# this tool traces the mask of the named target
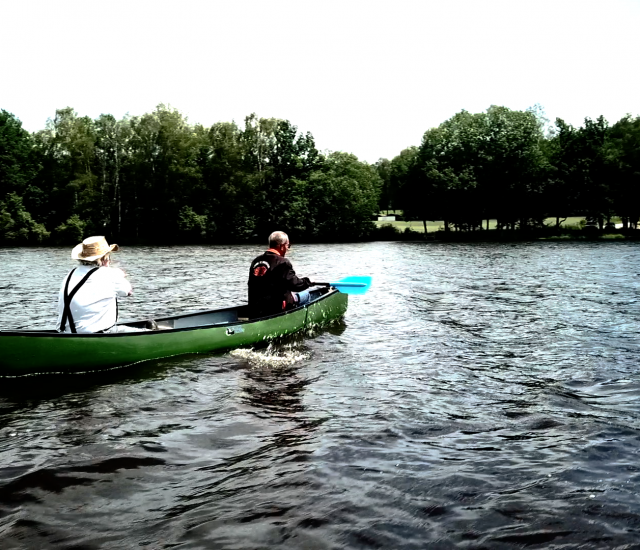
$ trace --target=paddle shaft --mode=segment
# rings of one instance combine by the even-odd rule
[[[313,285],[329,287],[333,287],[343,293],[353,295],[361,295],[367,292],[371,284],[371,276],[350,276],[334,282],[320,282],[310,283]]]
[[[311,285],[314,286],[338,286],[356,288],[360,288],[368,286],[364,283],[350,282],[337,282],[333,283],[321,282],[312,282]]]

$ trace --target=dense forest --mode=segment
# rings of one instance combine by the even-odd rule
[[[407,148],[391,160],[381,159],[373,166],[345,152],[320,153],[311,134],[300,134],[289,121],[248,116],[242,128],[234,122],[220,122],[208,128],[190,124],[179,112],[161,105],[153,113],[117,120],[109,114],[98,118],[80,117],[71,108],[59,109],[43,130],[30,134],[15,115],[0,110],[0,244],[74,244],[90,234],[104,234],[113,242],[150,243],[245,242],[257,238],[260,242],[274,229],[286,230],[295,241],[334,241],[376,238],[375,216],[381,210],[400,209],[409,220],[442,220],[444,231],[482,231],[484,220],[495,219],[504,232],[543,227],[545,218],[554,218],[558,227],[566,216],[588,216],[602,227],[616,215],[626,228],[637,227],[640,211],[640,118],[625,117],[611,126],[601,117],[576,129],[559,119],[551,127],[536,108],[520,112],[496,106],[476,115],[463,111],[425,133],[421,145]]]
[[[377,211],[381,181],[375,167],[358,161],[355,156],[344,153],[319,154],[311,134],[302,135],[287,121],[248,116],[242,129],[232,122],[215,124],[210,128],[189,124],[179,112],[160,105],[153,113],[119,120],[105,114],[95,120],[79,116],[70,108],[58,110],[44,130],[29,135],[14,116],[2,110],[0,120],[0,236],[4,242],[34,242],[73,243],[90,234],[105,234],[111,241],[133,243],[242,242],[259,235],[261,243],[276,228],[288,231],[295,240],[365,239],[372,230],[372,214]]]

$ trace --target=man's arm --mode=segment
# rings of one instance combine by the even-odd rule
[[[311,286],[311,282],[309,278],[306,277],[302,278],[298,278],[290,262],[287,261],[285,264],[285,278],[287,286],[287,290],[294,291],[300,291],[305,290]]]
[[[132,287],[130,283],[126,278],[125,272],[118,268],[109,267],[108,269],[112,270],[111,275],[114,283],[114,287],[117,296],[130,296],[132,293]]]

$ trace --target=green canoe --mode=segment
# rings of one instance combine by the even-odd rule
[[[34,330],[0,331],[0,376],[18,376],[38,374],[83,372],[103,370],[149,360],[184,354],[207,352],[254,345],[316,326],[322,326],[345,315],[348,303],[348,295],[334,289],[328,290],[312,290],[310,303],[277,315],[255,319],[247,319],[247,305],[155,319],[161,330],[127,333],[101,334],[77,334],[59,333],[54,330]],[[130,326],[144,327],[146,321],[126,322]]]

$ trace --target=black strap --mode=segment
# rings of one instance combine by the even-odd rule
[[[101,333],[107,333],[117,324],[117,320],[119,315],[119,303],[116,298],[116,323],[107,328],[96,332]]]
[[[69,325],[72,333],[77,333],[70,307],[71,301],[77,292],[84,284],[88,279],[99,267],[95,267],[88,272],[69,294],[68,289],[71,277],[75,270],[74,268],[69,275],[66,282],[64,292],[64,304],[63,313],[60,326],[60,332],[64,332],[66,327],[67,320],[69,321]]]

